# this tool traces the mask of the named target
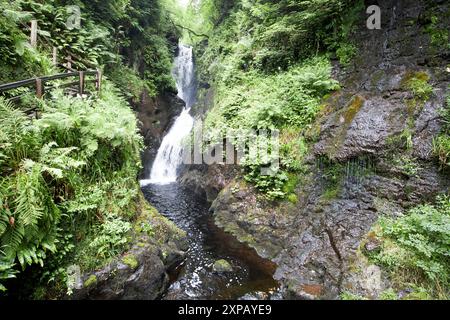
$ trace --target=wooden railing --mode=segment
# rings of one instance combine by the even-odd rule
[[[100,94],[101,90],[102,74],[100,70],[88,70],[86,71],[76,71],[35,78],[28,79],[6,84],[0,85],[0,96],[9,91],[19,88],[33,88],[35,96],[40,99],[44,98],[45,91],[57,88],[70,88],[72,92],[81,95],[85,94],[86,84],[89,83],[94,83],[96,91]],[[71,78],[77,79],[76,81],[54,84],[56,85],[46,87],[46,84],[51,81],[66,79],[70,79]],[[9,97],[7,100],[15,102],[26,96],[34,93],[29,91],[28,92],[20,95]],[[37,118],[38,116],[36,107],[23,111],[28,114],[35,112]],[[85,79],[90,76],[94,76],[94,79]]]
[[[72,68],[74,63],[88,68],[97,68],[93,63],[73,56],[73,54],[65,52],[67,56],[63,59],[63,63],[58,63],[57,59],[58,51],[56,47],[53,47],[52,54],[52,59],[54,67],[61,67],[68,72],[28,79],[6,84],[0,84],[0,96],[4,96],[9,91],[20,88],[32,88],[32,91],[22,92],[17,95],[8,94],[6,99],[12,102],[16,102],[26,96],[33,94],[40,99],[44,98],[45,92],[57,88],[66,88],[74,94],[84,95],[86,92],[86,84],[94,82],[96,91],[100,94],[102,79],[102,73],[99,69],[93,70],[78,71]],[[38,27],[36,19],[31,22],[30,45],[35,48],[37,44],[37,31]],[[47,86],[48,82],[64,79],[73,79],[76,81],[58,83]],[[25,111],[26,113],[35,112],[37,117],[37,107]],[[86,79],[93,76],[93,79]]]
[[[85,88],[87,83],[95,83],[95,87],[97,91],[101,91],[101,86],[102,74],[100,70],[89,70],[85,71],[77,71],[35,78],[28,79],[6,84],[0,85],[0,94],[4,93],[11,90],[23,87],[35,87],[35,94],[37,98],[43,98],[46,89],[53,89],[57,87],[60,88],[78,86],[78,94],[83,95],[85,92]],[[63,79],[67,79],[68,78],[76,78],[78,81],[60,84],[46,88],[46,83],[51,81]],[[86,79],[87,76],[95,76],[95,79],[89,80]],[[21,96],[9,98],[12,100],[20,99]]]

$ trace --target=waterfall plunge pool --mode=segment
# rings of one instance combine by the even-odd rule
[[[260,299],[279,298],[277,292],[278,284],[272,277],[275,270],[275,264],[258,256],[255,250],[239,242],[232,236],[226,233],[214,224],[213,218],[209,212],[209,205],[204,201],[176,183],[163,185],[149,184],[142,189],[146,199],[164,215],[187,233],[189,244],[186,261],[171,275],[172,283],[163,299]],[[217,273],[212,269],[214,262],[221,259],[226,259],[233,267],[233,272]]]

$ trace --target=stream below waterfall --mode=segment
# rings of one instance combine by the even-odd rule
[[[171,220],[187,233],[189,244],[186,260],[171,275],[171,285],[163,299],[262,299],[277,298],[277,282],[272,278],[276,267],[273,263],[258,256],[256,251],[241,243],[215,225],[206,201],[197,197],[194,193],[180,186],[176,181],[178,169],[182,162],[182,141],[190,133],[194,121],[189,112],[195,102],[196,88],[192,47],[179,44],[179,55],[175,58],[173,75],[176,81],[179,97],[185,101],[186,106],[163,140],[151,168],[151,176],[141,181],[142,190],[147,200],[162,214]],[[215,272],[213,268],[214,262],[224,259],[231,264],[233,271],[227,272]]]
[[[164,215],[175,223],[179,227],[187,232],[189,243],[189,248],[185,262],[171,275],[172,283],[164,299],[237,299],[242,297],[247,298],[273,298],[277,283],[272,277],[275,270],[273,263],[259,257],[254,250],[239,242],[216,226],[211,215],[208,211],[209,207],[207,203],[176,183],[163,185],[150,184],[142,189],[146,199]],[[233,266],[233,272],[217,273],[213,271],[213,263],[220,259],[225,259]]]

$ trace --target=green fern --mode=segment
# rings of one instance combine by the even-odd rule
[[[17,271],[13,269],[14,265],[14,263],[7,262],[3,260],[0,260],[0,292],[5,291],[6,291],[6,288],[1,282],[8,279],[15,278],[16,276]]]

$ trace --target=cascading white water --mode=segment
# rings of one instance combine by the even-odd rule
[[[142,180],[140,185],[144,186],[150,184],[167,184],[175,182],[177,177],[177,170],[181,163],[183,158],[182,151],[183,151],[182,144],[184,138],[188,136],[192,129],[194,120],[189,113],[190,109],[195,101],[195,82],[193,56],[192,47],[179,44],[179,53],[175,60],[173,73],[178,91],[178,96],[187,104],[163,140],[153,164],[151,172],[150,179]]]

